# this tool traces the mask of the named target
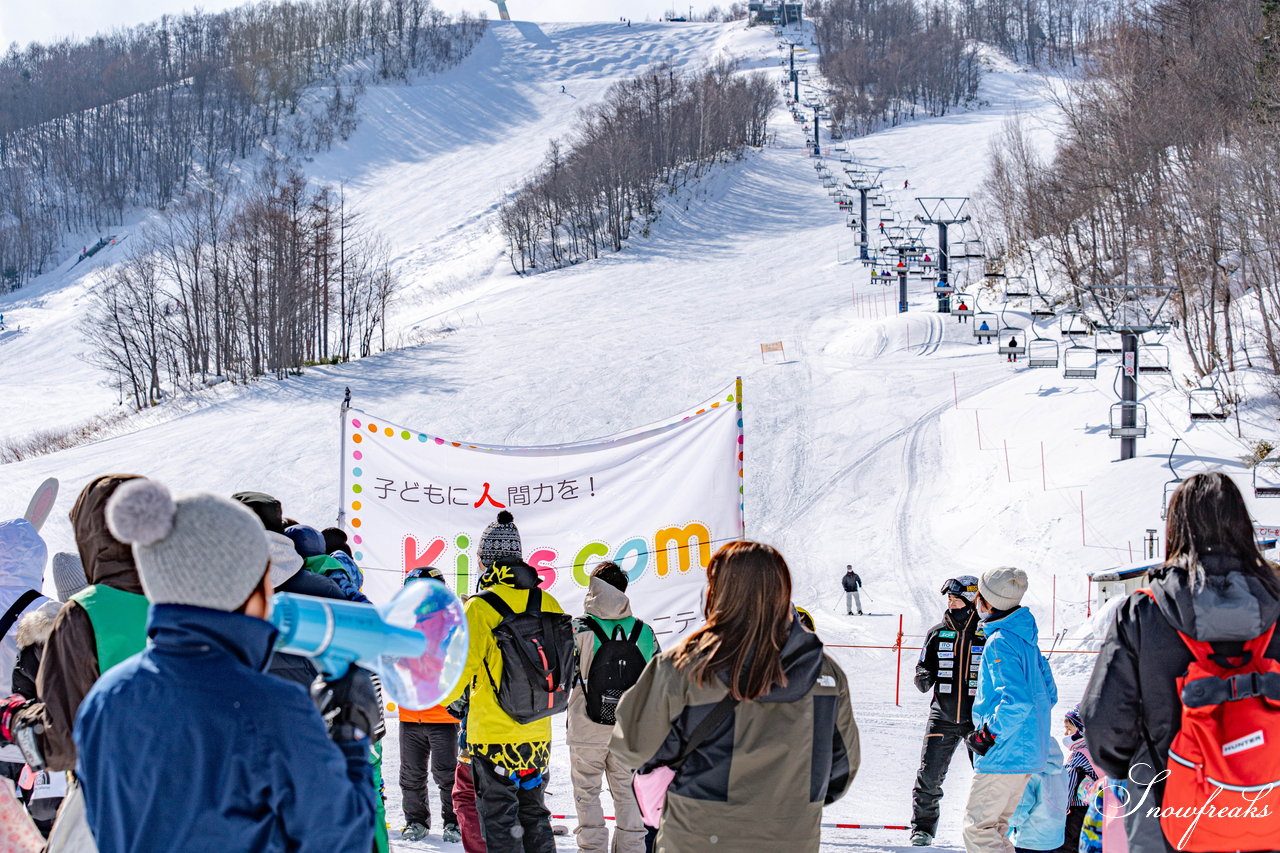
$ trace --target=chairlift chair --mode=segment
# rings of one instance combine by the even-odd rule
[[[1088,321],[1084,314],[1078,309],[1068,309],[1062,313],[1059,322],[1060,334],[1064,336],[1084,336],[1090,334]]]
[[[1038,336],[1027,342],[1028,367],[1035,368],[1057,368],[1059,364],[1059,342],[1049,339],[1038,337]]]
[[[1216,388],[1211,386],[1203,386],[1190,390],[1188,397],[1189,414],[1192,421],[1203,420],[1224,420],[1229,417],[1229,409]]]
[[[888,222],[896,221],[896,215],[894,211],[886,208],[880,215],[881,220]]]
[[[1006,296],[1010,298],[1022,298],[1030,296],[1030,287],[1025,276],[1011,276],[1006,279],[1005,288]]]
[[[1096,345],[1099,353],[1111,354],[1122,353],[1122,337],[1118,332],[1104,332],[1099,333],[1096,337]]]
[[[1163,501],[1161,509],[1161,521],[1167,520],[1168,506],[1173,493],[1183,481],[1181,477],[1165,482],[1163,489]],[[1277,496],[1280,496],[1280,491],[1277,491]]]
[[[1122,401],[1112,404],[1110,412],[1110,429],[1109,434],[1111,438],[1145,438],[1147,433],[1147,414],[1145,404],[1127,401]]]
[[[973,318],[973,333],[974,337],[980,340],[987,339],[993,339],[999,334],[998,322],[998,318],[996,314],[988,312],[977,312]],[[981,328],[984,324],[988,327],[985,329]]]
[[[1140,346],[1138,362],[1138,373],[1170,373],[1170,351],[1166,345],[1159,343],[1145,343]]]
[[[1026,354],[1026,339],[1024,330],[1013,327],[1002,327],[999,331],[998,341],[999,345],[998,353],[1007,356],[1020,356]]]
[[[1096,379],[1097,375],[1098,361],[1097,351],[1095,347],[1074,343],[1062,352],[1062,360],[1064,371],[1064,379]]]
[[[1280,497],[1280,459],[1275,459],[1268,457],[1253,467],[1253,486],[1255,498],[1275,498]]]
[[[986,257],[986,251],[982,239],[970,239],[965,241],[966,247],[966,256],[969,258],[976,258],[980,259]]]
[[[958,293],[952,300],[952,308],[950,313],[957,316],[973,316],[974,312],[974,301],[971,295],[964,293]],[[960,308],[961,304],[966,307]]]
[[[964,260],[968,258],[964,241],[952,241],[950,247],[949,258],[952,260]]]
[[[1030,313],[1033,318],[1052,318],[1056,316],[1056,312],[1049,296],[1041,291],[1037,288],[1036,294],[1031,306]]]

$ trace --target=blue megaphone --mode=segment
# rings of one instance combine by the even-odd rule
[[[381,606],[286,593],[273,595],[270,621],[279,631],[276,650],[311,658],[325,675],[341,675],[354,663],[378,674],[388,695],[399,705],[410,710],[422,710],[436,705],[453,690],[466,663],[468,632],[461,602],[443,582],[419,581],[406,585],[386,604]]]

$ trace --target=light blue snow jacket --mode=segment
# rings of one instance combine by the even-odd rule
[[[984,624],[987,639],[981,660],[976,698],[973,707],[973,721],[976,728],[986,725],[997,740],[986,755],[976,757],[974,767],[977,772],[1010,774],[1038,773],[1045,767],[1050,739],[1051,713],[1057,699],[1057,688],[1048,664],[1038,647],[1038,630],[1033,616],[1027,608],[1019,607],[1004,618]]]
[[[1046,746],[1048,757],[1042,771],[1031,776],[1022,798],[1009,823],[1010,827],[1009,836],[1017,848],[1042,851],[1056,850],[1063,844],[1068,803],[1067,776],[1063,766],[1061,752],[1051,739]]]

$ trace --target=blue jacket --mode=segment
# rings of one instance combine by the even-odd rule
[[[974,769],[979,772],[1012,774],[1039,773],[1045,766],[1050,735],[1052,707],[1057,703],[1057,689],[1050,669],[1038,646],[1038,630],[1033,616],[1027,608],[1019,607],[1003,618],[985,623],[987,639],[979,670],[977,693],[973,709],[973,721],[976,728],[986,725],[997,739],[986,755],[975,758]]]
[[[86,696],[76,717],[77,773],[84,792],[88,822],[103,853],[368,853],[373,843],[375,804],[367,738],[335,746],[308,694],[299,686],[265,673],[277,634],[269,623],[249,616],[181,605],[152,605],[146,649],[105,673]]]
[[[1041,772],[1032,774],[1019,804],[1009,822],[1011,839],[1017,848],[1041,851],[1057,850],[1063,844],[1068,804],[1067,775],[1063,766],[1061,753],[1056,744],[1050,740],[1047,745],[1048,758]]]

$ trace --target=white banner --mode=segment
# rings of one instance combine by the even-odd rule
[[[604,439],[562,445],[522,448],[481,446],[430,435],[352,408],[343,412],[342,487],[346,523],[356,560],[365,571],[365,591],[375,602],[385,601],[399,588],[407,571],[432,564],[443,571],[449,584],[460,594],[475,593],[481,571],[476,557],[479,535],[503,507],[511,512],[522,539],[525,560],[541,574],[543,586],[569,613],[580,614],[590,568],[600,560],[613,559],[627,572],[634,614],[650,623],[666,647],[702,623],[701,593],[710,556],[719,545],[743,535],[741,381],[690,415]]]

